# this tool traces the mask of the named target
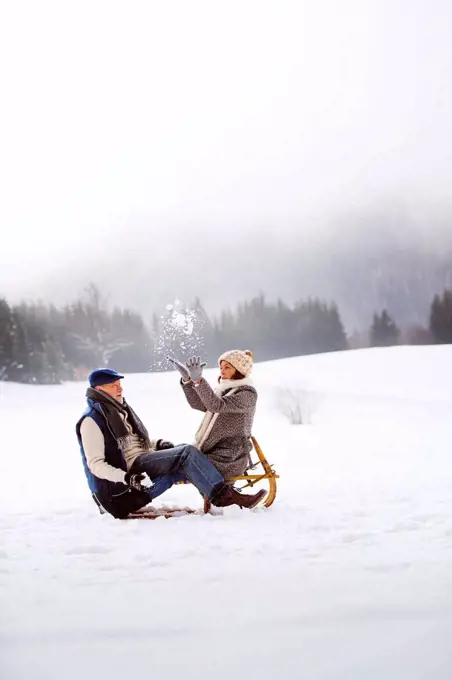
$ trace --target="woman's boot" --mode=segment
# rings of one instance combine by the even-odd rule
[[[252,509],[267,495],[267,491],[263,489],[255,494],[243,494],[230,485],[225,484],[221,490],[210,500],[212,504],[217,507],[224,507],[232,505],[237,505],[242,508]]]

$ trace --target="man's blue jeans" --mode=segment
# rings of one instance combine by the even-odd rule
[[[169,449],[142,454],[133,463],[130,471],[134,473],[146,473],[155,484],[150,493],[153,499],[168,489],[176,481],[187,478],[204,495],[211,499],[219,492],[224,483],[224,479],[214,466],[195,446],[183,444]]]
[[[175,484],[182,481],[188,481],[186,475],[181,472],[176,472],[164,475],[157,477],[153,480],[153,484],[149,491],[150,496],[150,500],[152,500],[166,492],[169,489]]]

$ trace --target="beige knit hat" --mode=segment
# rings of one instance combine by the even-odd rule
[[[253,364],[253,355],[251,351],[247,350],[239,350],[237,349],[228,351],[221,355],[218,360],[218,365],[220,365],[222,361],[226,361],[232,365],[239,372],[247,378],[251,372]]]

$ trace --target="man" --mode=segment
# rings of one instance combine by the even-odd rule
[[[217,507],[232,505],[249,508],[254,508],[265,495],[265,490],[253,495],[242,494],[228,484],[208,459],[195,447],[185,444],[176,446],[165,440],[150,440],[147,430],[142,422],[124,399],[121,381],[124,377],[111,368],[97,368],[89,376],[89,387],[86,394],[88,405],[76,426],[76,430],[87,480],[94,499],[99,506],[115,517],[122,518],[144,506],[181,479],[188,479]],[[142,486],[144,472],[154,484],[148,488]]]

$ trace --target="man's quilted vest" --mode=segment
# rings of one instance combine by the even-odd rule
[[[105,442],[105,459],[107,463],[126,472],[127,468],[123,455],[109,426],[101,405],[93,400],[89,399],[88,406],[77,423],[76,430],[85,473],[91,493],[97,504],[116,518],[124,518],[131,512],[135,511],[150,502],[149,492],[142,492],[132,489],[125,484],[113,482],[97,477],[89,470],[80,433],[81,424],[86,417],[91,417],[102,431]]]

